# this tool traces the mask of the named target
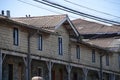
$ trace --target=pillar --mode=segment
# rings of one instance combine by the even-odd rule
[[[69,63],[67,66],[66,64],[66,68],[68,73],[68,80],[71,80],[70,75],[71,77],[71,71],[72,67]]]
[[[51,80],[51,76],[53,75],[51,75],[52,71],[52,68],[54,63],[50,61],[48,61],[46,62],[49,73],[49,80]]]
[[[100,78],[99,76],[100,79],[98,80],[103,80],[103,66],[102,63],[103,65],[102,60],[103,55],[101,53],[100,56]]]
[[[110,78],[109,80],[115,80],[115,74],[112,73],[108,74],[110,75],[109,79]]]
[[[2,80],[2,70],[3,62],[6,56],[6,54],[3,55],[1,51],[1,48],[0,50],[0,80]]]
[[[3,63],[2,58],[2,54],[0,49],[0,80],[2,80],[2,61]]]
[[[87,80],[88,69],[87,68],[83,68],[84,78],[84,80]]]
[[[98,71],[98,76],[99,80],[101,80],[101,73],[102,72]],[[103,76],[103,71],[102,74]]]
[[[23,60],[25,65],[25,77],[26,75],[25,80],[31,80],[30,77],[31,69],[30,65],[31,67],[31,63],[32,59],[30,59],[29,65],[28,63],[27,59],[28,61],[28,59],[24,57],[23,56]],[[30,70],[30,71],[29,72],[29,70]]]

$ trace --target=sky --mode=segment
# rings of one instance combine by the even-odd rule
[[[120,0],[48,0],[54,2],[58,4],[63,5],[72,9],[85,13],[96,16],[103,18],[105,18],[110,20],[119,21],[120,23]],[[80,15],[77,15],[70,13],[60,10],[56,9],[46,5],[36,2],[32,0],[0,0],[0,11],[2,10],[7,11],[5,10],[10,10],[11,14],[11,17],[25,17],[25,15],[29,15],[30,14],[32,16],[44,16],[48,15],[65,14],[69,14],[67,15],[71,18],[69,19],[75,19],[80,18],[87,19],[87,18],[79,16]]]

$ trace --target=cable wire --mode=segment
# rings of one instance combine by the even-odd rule
[[[87,6],[80,5],[71,1],[65,0],[63,1],[70,3],[74,5],[76,5],[83,8],[94,11],[100,13],[111,16],[118,18],[120,18],[119,16],[117,16],[107,13],[100,11],[90,8],[86,7]]]
[[[35,5],[21,0],[17,0],[19,1],[26,4],[39,8],[46,10],[50,12],[52,12],[58,14],[62,14],[62,13],[48,9]],[[70,15],[70,17],[75,18],[77,17],[75,17]]]
[[[77,11],[72,9],[58,4],[45,0],[40,1],[38,0],[33,0],[35,1],[49,6],[62,10],[75,14],[81,16],[89,18],[95,20],[100,21],[106,23],[113,24],[117,25],[120,24],[120,22],[113,21],[111,20],[105,19],[91,15]]]

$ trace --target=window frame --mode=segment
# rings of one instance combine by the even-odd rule
[[[14,28],[13,31],[13,44],[16,46],[20,45],[19,44],[19,32],[18,28]]]
[[[37,67],[37,76],[43,77],[43,68],[41,67]],[[41,69],[41,75],[39,75],[39,69]]]
[[[42,51],[43,49],[43,38],[42,34],[39,34],[38,37],[38,50]]]
[[[118,54],[118,58],[119,70],[120,68],[120,54]]]
[[[76,58],[79,59],[80,59],[80,45],[76,45]]]
[[[60,37],[58,37],[58,51],[59,55],[63,55],[63,39],[60,35]]]
[[[95,49],[92,49],[92,62],[95,63],[96,61],[96,53]]]
[[[106,66],[109,66],[109,55],[106,55]]]

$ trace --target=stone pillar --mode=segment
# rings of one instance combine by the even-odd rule
[[[108,80],[115,80],[115,74],[110,73],[109,75],[110,77],[109,76],[110,79]]]
[[[87,68],[83,68],[84,78],[84,80],[87,80],[88,69]]]
[[[2,58],[1,48],[0,50],[0,80],[2,80],[2,61],[3,63]]]
[[[66,65],[67,73],[68,71],[68,80],[71,80],[70,75],[71,77],[71,71],[72,67],[69,63],[69,65]]]
[[[30,73],[32,72],[28,70],[31,70],[31,69],[29,69],[29,67],[32,68],[30,67],[31,66],[31,61],[33,60],[31,58],[29,64],[29,65],[27,60],[28,60],[27,58],[24,57],[23,59],[24,60],[24,64],[25,64],[25,75],[26,77],[25,77],[25,80],[31,80],[29,79],[30,78]],[[29,77],[28,74],[29,74]],[[30,72],[30,73],[29,73]]]
[[[51,80],[51,76],[53,75],[51,75],[52,71],[52,68],[54,63],[50,61],[48,61],[46,62],[49,73],[49,80]]]
[[[100,54],[100,75],[99,80],[103,80],[103,61],[102,63],[103,54]]]
[[[1,51],[1,48],[0,50],[0,80],[2,80],[2,70],[3,62],[6,56],[6,54],[3,55]]]
[[[98,71],[98,76],[99,80],[101,80],[101,73],[102,72]],[[103,71],[102,74],[103,76]]]

